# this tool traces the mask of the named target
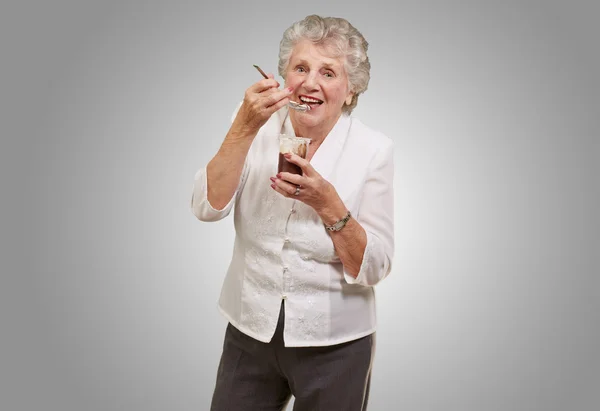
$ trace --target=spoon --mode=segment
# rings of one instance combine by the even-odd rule
[[[312,108],[307,104],[302,104],[294,101],[290,101],[287,106],[295,110],[303,112],[310,110]],[[268,79],[268,77],[260,67],[256,65],[253,65],[261,74],[265,79]]]

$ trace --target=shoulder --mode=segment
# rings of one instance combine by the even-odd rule
[[[391,155],[394,148],[394,140],[381,131],[365,124],[358,118],[350,116],[350,124],[347,143],[349,148],[355,151],[359,151],[364,154],[369,153],[372,155]]]

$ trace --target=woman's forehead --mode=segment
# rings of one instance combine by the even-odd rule
[[[299,62],[312,63],[317,62],[326,66],[343,66],[344,61],[344,57],[339,55],[339,50],[337,53],[335,48],[329,45],[323,44],[316,44],[308,40],[304,40],[295,45],[292,52],[290,61],[297,63]]]

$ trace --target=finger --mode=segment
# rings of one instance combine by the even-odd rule
[[[255,93],[260,93],[273,88],[279,88],[280,86],[279,82],[272,78],[267,78],[269,79],[263,79],[257,82],[250,86],[249,91]]]
[[[268,107],[268,110],[273,113],[277,111],[289,103],[290,100],[289,97],[285,97],[276,103]]]
[[[288,196],[293,196],[296,191],[296,185],[291,184],[281,179],[275,179],[271,178],[272,184],[283,192]]]
[[[304,176],[287,172],[281,172],[276,175],[277,178],[290,183],[296,186],[306,186],[306,181],[308,180]]]
[[[299,166],[303,171],[304,176],[312,176],[318,174],[314,169],[310,163],[310,162],[303,158],[293,153],[287,153],[283,155],[288,161]]]
[[[284,99],[287,99],[287,102],[283,103],[286,104],[289,102],[289,97],[292,92],[293,92],[293,88],[292,87],[288,87],[284,89],[283,90],[272,93],[268,96],[267,104],[267,108],[268,107],[272,106],[280,102]]]
[[[271,185],[272,189],[274,190],[283,196],[286,197],[290,198],[292,195],[284,190],[274,183],[272,184]]]

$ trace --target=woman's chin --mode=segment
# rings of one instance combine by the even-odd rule
[[[317,126],[318,125],[322,122],[321,116],[314,116],[314,113],[308,115],[305,111],[304,113],[299,113],[296,117],[296,121],[303,126],[308,128]]]

